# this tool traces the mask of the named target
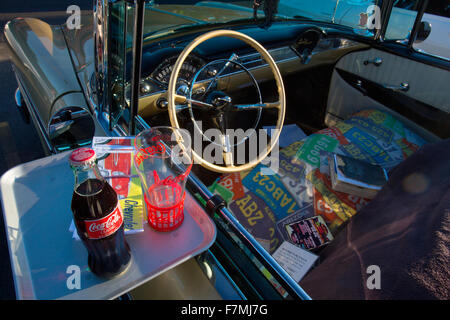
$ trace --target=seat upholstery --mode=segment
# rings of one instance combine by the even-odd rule
[[[328,166],[328,156],[333,152],[380,165],[389,171],[427,142],[391,115],[377,110],[366,109],[359,112],[335,126],[321,130],[280,150],[278,169],[270,169],[261,164],[249,171],[224,175],[210,187],[211,191],[221,194],[227,202],[229,208],[244,227],[272,254],[284,240],[290,241],[285,225],[304,218],[319,216],[323,218],[333,236],[337,234],[345,223],[370,201],[370,200],[334,191],[331,187]],[[266,170],[265,174],[260,173],[262,169]]]

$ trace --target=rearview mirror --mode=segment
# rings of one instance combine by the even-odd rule
[[[415,41],[416,42],[421,42],[423,41],[430,35],[431,31],[431,25],[430,23],[426,21],[422,21],[419,27]]]

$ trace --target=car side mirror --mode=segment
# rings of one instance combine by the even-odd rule
[[[415,42],[419,42],[419,43],[423,41],[430,35],[431,31],[431,27],[432,27],[430,23],[426,21],[422,21],[419,27],[415,41]]]

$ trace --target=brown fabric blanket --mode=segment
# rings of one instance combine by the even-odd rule
[[[329,246],[321,252],[321,264],[312,271],[299,283],[313,299],[450,299],[450,293],[450,150],[450,138],[441,142],[424,146],[392,171],[388,182],[375,198],[352,219]],[[380,289],[372,288],[376,283],[376,272],[368,266],[379,266]]]

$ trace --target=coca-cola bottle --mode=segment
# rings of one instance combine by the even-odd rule
[[[101,277],[110,278],[124,271],[130,262],[131,258],[130,250],[124,236],[123,213],[115,191],[101,175],[96,163],[96,155],[94,150],[90,148],[80,148],[73,151],[69,158],[69,162],[74,172],[75,178],[75,185],[71,205],[74,220],[78,233],[88,252],[88,265],[92,272]]]

